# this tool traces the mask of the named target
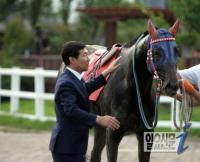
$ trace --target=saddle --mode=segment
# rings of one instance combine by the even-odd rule
[[[90,53],[89,56],[90,59],[89,66],[88,70],[82,74],[85,81],[92,79],[100,75],[117,57],[121,50],[121,45],[115,44],[117,45],[113,45],[112,48],[108,49],[107,48],[103,46],[91,45],[87,45],[86,47]],[[89,98],[90,100],[95,101],[97,100],[104,87],[101,87],[90,95]],[[106,79],[107,81],[109,78],[109,76],[107,76]]]

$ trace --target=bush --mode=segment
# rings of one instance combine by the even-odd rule
[[[95,26],[94,24],[90,26],[88,24],[80,23],[79,24],[69,25],[63,24],[59,24],[47,25],[49,26],[42,25],[42,28],[47,32],[50,43],[51,49],[51,54],[59,54],[63,44],[68,41],[76,40],[77,41],[81,41],[87,44],[93,44],[97,43],[98,44],[102,42],[97,38],[99,38],[103,35],[101,29],[101,25]]]
[[[23,54],[26,48],[29,47],[33,39],[32,33],[28,31],[23,23],[22,19],[20,17],[16,17],[8,22],[6,25],[6,29],[4,33],[3,40],[3,47],[1,51],[0,50],[1,60],[0,59],[1,66],[8,67],[13,66],[13,64],[17,65],[16,60],[17,55],[19,55]]]

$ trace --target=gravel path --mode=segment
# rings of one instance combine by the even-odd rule
[[[0,131],[0,162],[52,162],[51,155],[48,149],[48,145],[50,136],[50,132],[41,132],[37,133],[33,132],[26,132],[22,131],[18,132],[15,131],[11,132]],[[152,153],[151,158],[151,162],[200,162],[200,139],[195,138],[193,139],[188,139],[186,144],[190,145],[188,149],[184,154],[178,155],[175,153]],[[135,136],[131,135],[133,136],[128,136],[123,139],[120,145],[119,149],[118,162],[137,162],[137,142]],[[88,152],[90,152],[92,144],[92,136],[90,136]],[[104,148],[102,162],[107,162],[106,157],[105,150]]]

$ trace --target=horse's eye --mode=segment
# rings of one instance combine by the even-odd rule
[[[161,59],[162,55],[162,49],[158,48],[154,49],[153,50],[153,54],[152,52],[153,56],[153,62],[157,62]]]
[[[180,57],[181,57],[181,53],[179,48],[178,47],[174,47],[174,51],[177,56]]]

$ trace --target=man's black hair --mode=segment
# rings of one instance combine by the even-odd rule
[[[80,53],[78,52],[86,47],[84,43],[76,41],[71,41],[66,43],[63,46],[61,53],[62,59],[66,66],[69,65],[70,61],[69,62],[69,57],[79,58],[78,57]]]

